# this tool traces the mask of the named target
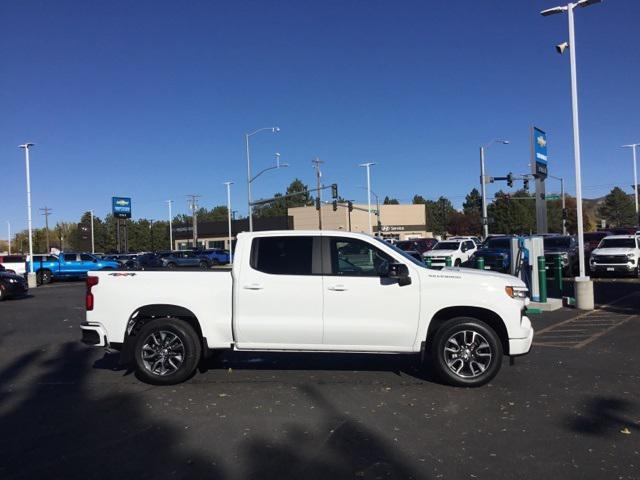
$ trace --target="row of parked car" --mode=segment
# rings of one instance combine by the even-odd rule
[[[521,237],[499,236],[489,236],[482,244],[477,237],[451,237],[445,240],[438,241],[432,238],[424,238],[395,242],[396,246],[422,261],[429,260],[432,267],[443,267],[449,261],[451,266],[460,266],[475,267],[478,258],[483,257],[485,269],[506,273],[510,271],[512,260],[512,239]],[[585,261],[591,276],[598,276],[602,274],[627,275],[640,276],[640,230],[629,234],[615,234],[609,231],[585,233],[584,238]],[[553,234],[545,234],[543,238],[545,260],[548,267],[555,265],[558,257],[562,259],[563,275],[569,276],[578,272],[578,243],[577,236]]]
[[[153,270],[185,268],[199,268],[205,270],[217,265],[229,264],[230,258],[228,251],[220,249],[209,249],[197,251],[179,251],[143,252],[135,254],[101,254],[62,252],[57,254],[39,255],[34,255],[33,268],[38,284],[47,284],[56,279],[83,277],[90,271],[105,270]],[[3,276],[14,274],[24,280],[24,274],[30,270],[31,266],[28,257],[21,255],[0,256],[0,269]],[[16,290],[7,287],[4,293],[9,294],[9,290]],[[3,280],[0,285],[5,285]]]

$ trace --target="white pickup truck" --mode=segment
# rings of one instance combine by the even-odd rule
[[[520,279],[502,274],[461,268],[430,269],[395,247],[368,235],[338,231],[270,231],[239,234],[232,269],[206,272],[90,272],[87,280],[86,321],[81,324],[84,343],[119,350],[121,364],[135,364],[139,378],[149,383],[169,385],[184,381],[194,373],[201,359],[220,349],[244,351],[349,352],[400,354],[421,354],[421,360],[434,368],[444,381],[457,386],[479,386],[491,380],[501,367],[503,355],[517,356],[528,353],[533,339],[533,329],[525,313],[527,289]]]

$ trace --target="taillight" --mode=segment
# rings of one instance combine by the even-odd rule
[[[99,283],[99,278],[94,276],[87,276],[86,281],[86,287],[87,285],[86,294],[86,310],[89,311],[93,310],[94,306],[94,298],[92,293],[91,288]]]

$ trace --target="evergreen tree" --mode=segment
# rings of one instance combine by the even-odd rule
[[[612,227],[618,227],[635,225],[636,223],[634,202],[631,197],[618,187],[614,187],[611,191],[605,198],[603,203],[598,207],[598,213],[602,219],[606,220],[607,224]]]

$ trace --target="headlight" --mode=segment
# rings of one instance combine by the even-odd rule
[[[18,280],[13,278],[7,278],[8,282],[13,284],[18,283]]]
[[[516,286],[506,286],[505,289],[506,294],[512,298],[524,299],[527,298],[528,290],[526,287]]]
[[[635,253],[631,253],[627,254],[627,257],[632,260],[635,259]]]

